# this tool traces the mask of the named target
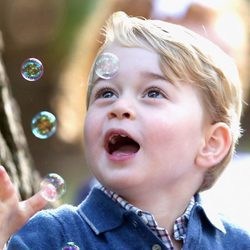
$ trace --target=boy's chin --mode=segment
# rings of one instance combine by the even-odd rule
[[[115,176],[117,177],[105,178],[101,178],[99,181],[100,183],[108,189],[119,193],[119,191],[124,190],[131,190],[139,188],[145,185],[145,182],[141,180],[132,178],[128,176]]]

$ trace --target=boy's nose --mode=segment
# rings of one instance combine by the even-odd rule
[[[129,119],[133,120],[137,117],[136,116],[134,109],[129,105],[128,101],[124,102],[123,101],[118,103],[117,103],[113,105],[113,106],[108,113],[108,118],[111,119],[115,118],[120,119]]]

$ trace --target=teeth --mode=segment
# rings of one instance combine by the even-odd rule
[[[117,133],[116,135],[112,135],[109,139],[109,141],[111,144],[115,144],[117,140],[118,137],[120,136],[124,138],[127,137],[126,135],[122,134],[118,135]]]
[[[109,138],[109,142],[112,144],[115,144],[116,140],[116,136],[113,136]]]

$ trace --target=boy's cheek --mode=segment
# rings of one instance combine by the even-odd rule
[[[93,135],[93,129],[91,132],[91,124],[88,124],[90,123],[86,120],[84,125],[83,138],[84,143],[84,147],[88,147],[87,148],[91,146],[91,143],[90,143],[92,139],[91,138]]]
[[[83,138],[84,142],[84,146],[88,148],[92,148],[94,145],[98,145],[98,141],[100,141],[101,135],[101,124],[96,117],[92,116],[87,116],[84,125]]]

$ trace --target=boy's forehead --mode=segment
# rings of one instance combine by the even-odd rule
[[[93,77],[91,83],[92,87],[98,83],[103,80],[108,80],[112,79],[117,76],[119,80],[119,77],[120,65],[122,62],[119,57],[120,56],[115,53],[104,51],[100,53],[95,62],[94,67]],[[151,67],[141,68],[137,72],[139,76],[143,81],[158,81],[156,80],[164,81],[173,85],[177,88],[177,85],[169,80],[167,76],[163,74],[162,69],[161,71],[160,67],[155,68],[150,66]],[[130,66],[127,61],[123,64],[123,69]]]
[[[144,71],[144,76],[152,74],[151,75],[164,75],[160,66],[160,57],[155,51],[137,47],[110,46],[104,50],[100,52],[95,61],[93,67],[92,79],[91,81],[92,83],[96,82],[98,78],[101,79],[108,80],[113,78],[119,73],[117,72],[127,71],[132,73],[132,70],[135,74],[135,72]]]

